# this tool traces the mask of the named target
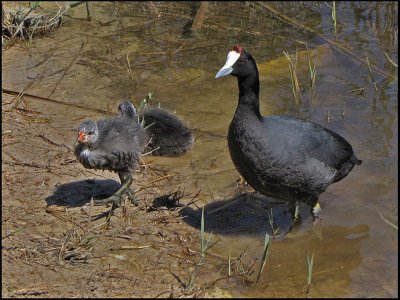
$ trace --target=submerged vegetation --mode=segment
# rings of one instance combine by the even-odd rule
[[[256,281],[257,284],[259,282],[260,276],[264,269],[268,256],[268,252],[269,248],[270,238],[267,232],[265,235],[264,245],[263,252],[261,263],[258,275]]]

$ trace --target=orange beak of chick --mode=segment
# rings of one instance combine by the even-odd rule
[[[78,140],[81,142],[83,142],[85,139],[85,133],[82,131],[79,132],[79,136]]]

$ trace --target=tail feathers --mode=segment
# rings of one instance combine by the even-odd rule
[[[148,108],[142,113],[143,122],[150,139],[146,150],[151,151],[152,154],[158,156],[178,156],[182,155],[192,148],[194,142],[194,138],[191,130],[178,118],[173,114],[161,108]]]
[[[353,153],[353,155],[350,160],[352,160],[350,161],[357,165],[361,165],[362,164],[362,160],[359,160]]]

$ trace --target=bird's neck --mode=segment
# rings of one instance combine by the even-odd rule
[[[79,161],[81,161],[81,159],[86,158],[91,155],[91,153],[90,149],[88,149],[87,145],[86,145],[82,143],[77,142],[75,145],[75,147],[74,152]]]
[[[243,78],[238,78],[239,94],[238,107],[237,105],[236,114],[245,112],[253,114],[260,118],[261,117],[260,113],[259,102],[259,83],[258,75],[253,75],[247,76]]]
[[[85,155],[91,154],[89,153],[93,151],[93,144],[81,143],[77,142],[76,144],[76,148],[79,149],[80,152],[85,152]]]

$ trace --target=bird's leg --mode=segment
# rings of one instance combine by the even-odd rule
[[[322,240],[322,233],[321,224],[320,219],[321,221],[322,210],[318,202],[319,201],[315,201],[311,209],[311,214],[313,218],[313,224],[312,222],[313,228],[313,235],[319,239],[320,240]]]
[[[130,188],[129,187],[126,191],[126,193],[128,197],[133,204],[137,206],[139,205],[139,203],[135,195],[135,192]]]
[[[290,232],[296,224],[300,223],[301,220],[299,212],[300,208],[300,204],[299,201],[294,201],[296,202],[290,202],[289,205],[289,210],[291,214],[292,219],[292,223],[291,224],[288,232]]]
[[[126,190],[126,194],[128,198],[134,205],[138,206],[139,204],[137,199],[136,199],[134,190],[129,187]],[[121,182],[122,183],[126,182],[126,180],[132,179],[132,174],[130,173],[124,173],[120,172],[119,175]]]
[[[129,198],[129,194],[128,190],[133,181],[133,177],[131,175],[127,175],[123,180],[121,180],[122,185],[120,189],[116,191],[113,195],[105,199],[97,200],[93,201],[95,205],[101,205],[109,203],[113,203],[113,209],[115,205],[115,207],[119,207],[121,203],[122,199],[122,197],[127,193]],[[120,178],[122,178],[121,175]]]
[[[311,210],[311,214],[313,218],[313,222],[317,222],[321,220],[322,210],[318,202],[317,201]]]

